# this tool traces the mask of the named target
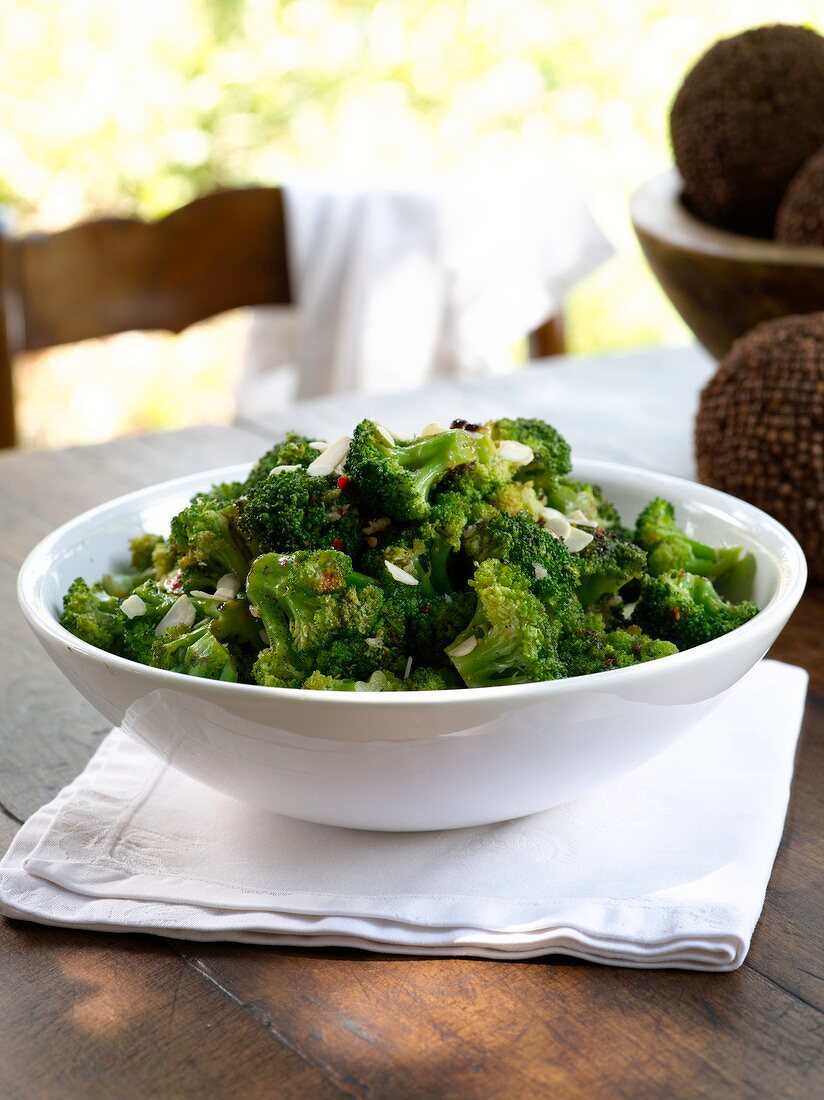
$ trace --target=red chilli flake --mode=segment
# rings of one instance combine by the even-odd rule
[[[350,483],[350,479],[346,475],[342,475],[338,478],[336,483],[338,490],[345,490]]]
[[[337,551],[342,551],[344,547],[343,541],[339,538],[335,538],[332,543],[332,547]]]

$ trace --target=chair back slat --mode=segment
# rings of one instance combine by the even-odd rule
[[[277,188],[253,188],[215,193],[196,200],[153,224],[132,219],[108,218],[83,223],[59,233],[25,236],[13,242],[14,262],[22,304],[22,350],[35,350],[130,330],[163,330],[178,332],[199,321],[237,307],[289,303],[290,295],[282,198]]]

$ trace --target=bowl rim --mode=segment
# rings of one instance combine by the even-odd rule
[[[681,200],[683,181],[676,167],[672,167],[639,185],[631,196],[630,205],[631,219],[636,230],[684,250],[738,262],[757,262],[770,265],[798,266],[824,269],[824,247],[813,244],[784,244],[778,241],[739,234],[711,225],[691,213]]]
[[[192,486],[236,480],[254,465],[248,462],[193,473],[147,486],[102,503],[70,519],[39,541],[25,558],[18,573],[17,596],[23,614],[36,634],[41,633],[97,662],[180,688],[186,683],[211,697],[241,694],[277,702],[300,699],[331,707],[361,705],[388,707],[442,705],[453,706],[484,701],[494,706],[496,700],[516,701],[541,695],[585,693],[598,684],[603,690],[629,679],[640,681],[665,669],[686,668],[735,648],[746,637],[769,632],[772,623],[791,614],[803,592],[807,578],[806,558],[797,540],[781,523],[755,506],[716,489],[677,476],[605,460],[577,459],[572,469],[592,479],[612,475],[628,480],[651,477],[679,489],[698,494],[698,503],[733,506],[772,531],[780,542],[786,559],[780,561],[772,551],[763,550],[776,561],[778,580],[775,591],[756,617],[722,637],[691,649],[638,665],[556,680],[480,688],[446,689],[409,692],[341,692],[224,682],[157,669],[92,646],[64,629],[47,605],[41,592],[54,546],[70,533],[83,531],[90,523],[134,501],[156,494],[162,499],[187,485]]]

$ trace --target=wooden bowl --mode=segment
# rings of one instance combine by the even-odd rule
[[[759,322],[787,315],[824,310],[824,247],[790,245],[734,234],[702,222],[685,207],[681,199],[682,182],[675,168],[642,184],[631,200],[631,218],[644,254],[667,296],[703,346],[719,359],[725,355],[734,340]]]

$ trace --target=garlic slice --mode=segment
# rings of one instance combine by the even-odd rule
[[[512,462],[519,466],[523,466],[532,462],[535,456],[531,448],[519,442],[512,440],[504,440],[499,442],[497,448],[499,456],[506,461]]]
[[[329,445],[327,441],[316,440],[308,443],[308,447],[314,450],[321,452],[326,450]]]
[[[156,637],[161,637],[171,628],[179,625],[183,625],[189,628],[194,624],[196,617],[196,608],[188,596],[184,594],[179,597],[157,625],[155,631]]]
[[[346,456],[351,438],[345,435],[330,444],[307,468],[307,473],[311,476],[318,477],[329,476]]]
[[[417,586],[419,583],[417,579],[409,573],[388,560],[385,560],[385,565],[388,571],[393,578],[400,583],[410,586]]]
[[[478,640],[473,634],[457,645],[450,647],[447,651],[450,657],[462,657],[471,653],[477,646]]]
[[[285,464],[274,467],[270,472],[268,476],[274,476],[288,472],[293,472],[301,468],[299,464]]]
[[[577,553],[583,549],[593,541],[593,535],[589,532],[581,530],[577,528],[571,528],[569,534],[564,540],[567,547],[572,553]]]
[[[533,567],[534,575],[536,580],[540,580],[545,579],[548,574],[547,569],[540,562],[534,562]]]
[[[120,606],[122,612],[130,619],[142,616],[146,612],[147,608],[145,603],[139,595],[133,593],[123,601]]]
[[[566,540],[572,528],[566,517],[561,513],[554,509],[546,507],[541,510],[541,517],[546,528],[562,539]]]

